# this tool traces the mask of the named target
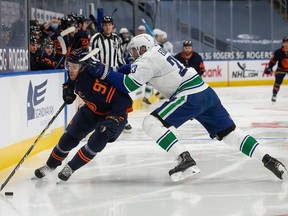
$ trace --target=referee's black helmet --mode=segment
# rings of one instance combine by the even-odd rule
[[[282,43],[287,42],[288,42],[288,36],[286,36],[282,39]]]
[[[111,16],[105,15],[107,16],[103,16],[102,19],[102,24],[105,23],[112,23],[113,25],[113,18]]]

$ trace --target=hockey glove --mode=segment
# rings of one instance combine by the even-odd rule
[[[117,72],[125,74],[129,74],[131,70],[131,64],[128,64],[124,65],[118,68]]]
[[[266,68],[264,71],[265,74],[270,74],[272,71],[272,69],[270,68]]]
[[[94,63],[90,63],[90,64],[87,68],[87,69],[91,76],[93,76],[95,78],[101,78],[99,79],[104,80],[113,69],[110,67],[101,63],[102,62],[92,62]]]
[[[117,136],[118,129],[119,125],[120,118],[119,116],[111,115],[109,117],[108,115],[102,123],[100,127],[100,132],[104,134],[107,140],[107,142],[112,142],[116,140]]]
[[[74,93],[74,87],[72,83],[67,82],[62,85],[63,89],[62,99],[63,97],[63,99],[66,103],[67,104],[72,104],[76,98],[76,95]]]

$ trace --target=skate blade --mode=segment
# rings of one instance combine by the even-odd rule
[[[288,182],[288,172],[286,168],[282,166],[278,168],[282,168],[279,170],[283,171],[282,178],[282,180]]]
[[[196,166],[193,166],[187,169],[183,172],[178,172],[171,175],[171,179],[174,183],[175,182],[181,181],[187,178],[196,174],[200,173],[200,169]]]

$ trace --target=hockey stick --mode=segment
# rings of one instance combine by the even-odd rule
[[[62,55],[63,55],[57,64],[54,68],[55,69],[57,69],[59,65],[60,65],[64,58],[67,52],[66,44],[63,38],[65,36],[72,32],[73,32],[77,29],[73,26],[70,27],[64,30],[59,34],[62,36],[58,36],[57,39],[59,42],[62,48]]]
[[[40,134],[28,150],[20,161],[7,178],[1,186],[0,191],[2,191],[2,190],[7,184],[19,168],[21,165],[31,152],[38,141],[44,134],[46,131],[54,121],[56,118],[60,113],[65,106],[66,104],[66,102],[64,102],[52,118],[47,125],[42,131]]]
[[[94,49],[78,61],[81,62],[86,60],[90,58],[99,52],[99,48],[94,48]]]
[[[91,15],[90,13],[89,18],[92,22],[93,23],[95,28],[97,27],[97,21],[94,15],[92,13]]]
[[[117,13],[118,8],[115,8],[112,13],[111,16],[112,18],[114,14],[116,11]]]
[[[64,36],[69,34],[70,33],[75,31],[77,29],[73,26],[70,27],[64,30],[59,34],[63,37],[64,37]]]
[[[88,30],[90,30],[90,34],[93,35],[98,31],[96,31],[97,27],[97,21],[95,17],[91,14],[89,16],[90,22],[88,26],[87,27]]]
[[[67,51],[66,44],[62,36],[58,36],[57,39],[59,42],[61,46],[62,50],[62,55],[66,55]]]
[[[60,65],[64,58],[67,52],[67,50],[65,42],[63,38],[64,37],[58,36],[57,39],[59,42],[62,48],[62,56],[61,58],[54,68],[55,69],[57,69],[59,65]]]
[[[151,28],[150,27],[142,17],[142,21],[143,23],[146,27],[150,34],[150,35],[154,37],[154,34]]]

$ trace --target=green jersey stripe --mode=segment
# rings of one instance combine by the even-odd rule
[[[130,91],[128,92],[132,92],[134,91],[140,87],[141,87],[141,84],[137,83],[136,81],[132,79],[128,76],[126,75],[124,78],[124,83],[125,87]]]
[[[166,116],[169,116],[167,115],[176,109],[184,103],[186,102],[186,96],[183,96],[181,97],[177,100],[171,103],[166,107],[159,112],[159,116],[163,119],[165,119]]]
[[[202,84],[203,83],[204,83],[201,77],[200,76],[196,76],[195,78],[191,80],[180,85],[178,89],[177,88],[177,92],[182,91],[186,89],[188,89],[192,87],[196,87]]]

